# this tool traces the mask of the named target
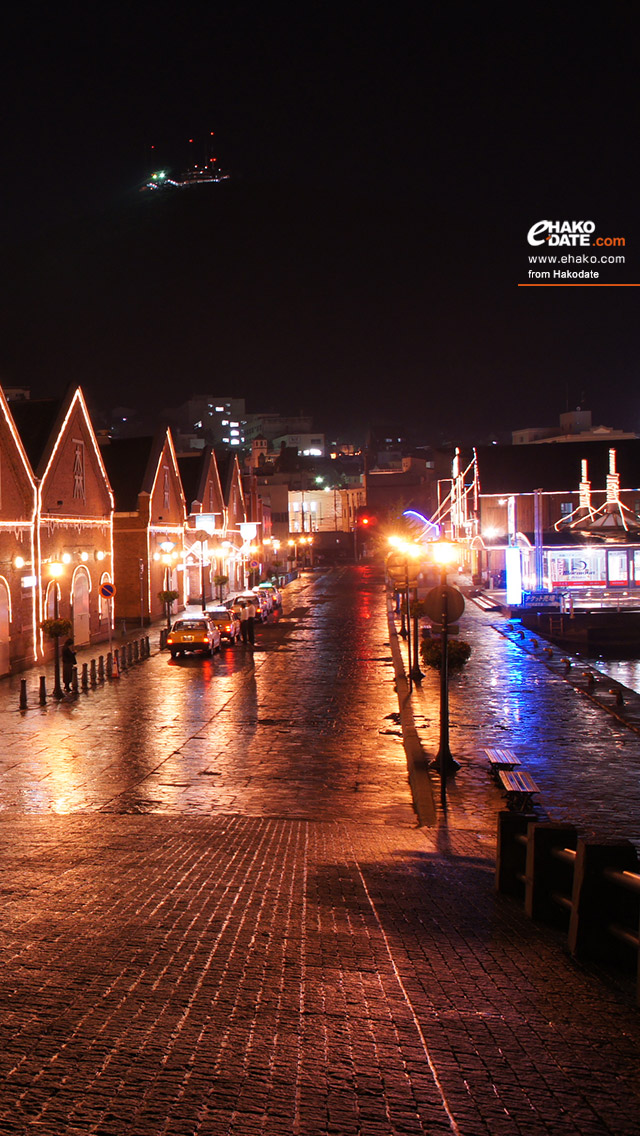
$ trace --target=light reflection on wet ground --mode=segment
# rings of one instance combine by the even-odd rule
[[[640,846],[640,736],[621,724],[547,669],[542,662],[493,630],[494,614],[486,615],[469,602],[461,622],[461,637],[468,639],[474,648],[471,659],[462,672],[453,676],[450,686],[451,750],[463,767],[450,784],[451,800],[472,829],[484,809],[494,807],[486,789],[487,765],[483,747],[512,747],[540,786],[543,806],[551,819],[576,824],[582,831],[608,838],[629,839]],[[439,731],[439,673],[429,671],[416,698],[418,732],[426,748],[437,752]],[[492,793],[496,804],[502,799],[496,788]]]
[[[0,809],[25,812],[95,810],[110,812],[245,812],[251,815],[276,815],[369,820],[374,823],[415,824],[401,739],[385,717],[397,711],[382,589],[368,568],[352,568],[302,578],[287,589],[283,616],[277,625],[258,630],[257,650],[225,648],[211,659],[188,658],[172,662],[166,652],[129,669],[121,679],[69,702],[2,716],[12,741],[0,762]]]

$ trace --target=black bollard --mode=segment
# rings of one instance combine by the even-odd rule
[[[83,691],[87,691],[89,686],[88,671],[88,665],[85,661],[82,665],[81,683]]]
[[[20,695],[19,708],[22,710],[26,710],[28,705],[27,700],[27,683],[26,679],[21,679],[20,684]]]
[[[72,689],[73,693],[77,698],[78,690],[78,671],[77,667],[74,667],[72,673]]]
[[[145,636],[145,655],[147,658],[150,657],[151,651],[150,644],[150,640],[149,636]]]
[[[107,679],[111,679],[113,676],[113,657],[110,651],[107,656],[106,663],[106,675]]]
[[[96,660],[92,659],[90,663],[90,682],[92,687],[95,687],[97,683],[96,666]]]
[[[98,659],[98,681],[103,682],[105,678],[105,673],[104,656],[100,655]]]
[[[138,663],[140,658],[139,649],[139,641],[135,640],[133,644],[133,658],[135,663]]]
[[[40,705],[45,705],[47,701],[46,688],[46,676],[40,676],[39,685],[39,701]]]

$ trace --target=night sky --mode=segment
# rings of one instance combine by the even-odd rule
[[[70,7],[16,6],[3,26],[2,124],[0,382],[31,388],[33,397],[54,395],[79,381],[94,406],[165,409],[198,392],[246,397],[249,409],[305,409],[329,432],[383,420],[416,429],[427,440],[483,440],[526,425],[552,424],[566,407],[587,406],[597,422],[640,430],[637,358],[639,293],[632,287],[519,288],[530,267],[527,231],[538,220],[594,220],[597,236],[624,237],[626,264],[601,270],[603,282],[639,283],[637,179],[638,67],[635,3],[606,3],[590,8],[553,4],[254,4],[250,3]],[[232,172],[231,181],[163,196],[139,192],[154,163],[180,170],[190,154],[203,155],[212,130],[219,164]]]

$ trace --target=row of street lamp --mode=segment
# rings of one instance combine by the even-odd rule
[[[459,766],[451,754],[449,738],[448,659],[449,615],[452,589],[447,588],[447,569],[457,558],[457,546],[443,538],[421,545],[406,541],[399,537],[390,537],[391,552],[387,555],[387,570],[397,590],[404,590],[404,603],[406,607],[406,628],[404,620],[405,609],[401,606],[401,634],[407,637],[409,672],[409,694],[412,689],[412,682],[419,683],[424,676],[419,667],[418,654],[418,614],[411,615],[410,588],[414,590],[414,602],[417,602],[418,562],[424,559],[427,549],[440,569],[440,586],[429,593],[432,609],[429,613],[433,622],[439,622],[441,650],[440,675],[440,727],[439,748],[434,763],[440,774],[442,807],[446,809],[446,781],[449,774],[455,773]]]

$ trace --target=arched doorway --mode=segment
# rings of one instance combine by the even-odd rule
[[[89,602],[90,592],[90,582],[87,570],[83,567],[78,567],[74,574],[72,588],[73,636],[76,647],[90,642],[90,606]]]
[[[0,576],[0,675],[8,674],[10,670],[10,635],[11,607],[9,587],[5,579]]]

